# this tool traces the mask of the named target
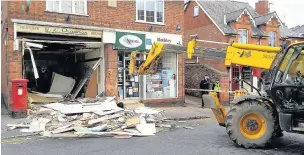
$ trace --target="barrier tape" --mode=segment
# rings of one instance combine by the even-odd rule
[[[207,89],[199,89],[189,88],[185,88],[185,90],[198,91],[213,92],[228,93],[234,93],[238,91],[218,91]],[[253,92],[249,92],[245,91],[250,94],[256,94]]]

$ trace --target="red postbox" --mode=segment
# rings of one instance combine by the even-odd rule
[[[26,79],[15,79],[13,80],[12,81],[12,107],[13,117],[26,117],[27,113],[27,86],[28,80]]]

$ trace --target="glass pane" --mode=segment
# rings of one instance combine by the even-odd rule
[[[248,35],[247,30],[241,29],[239,31],[238,42],[241,43],[246,44],[247,42]]]
[[[62,8],[62,12],[67,13],[72,13],[72,0],[65,0],[61,2],[63,10]]]
[[[137,9],[138,19],[136,20],[144,20],[144,0],[136,0]]]
[[[157,13],[157,22],[163,22],[163,14],[164,10],[163,3],[164,3],[163,0],[157,0],[157,9],[156,7]]]
[[[85,12],[84,8],[85,9],[84,7],[85,1],[86,0],[74,0],[75,6],[75,13],[78,14],[84,14]]]
[[[59,12],[60,11],[59,0],[54,0],[53,3],[54,3],[53,6],[53,11]]]
[[[294,53],[294,48],[290,48],[286,54],[286,55],[280,67],[280,71],[284,72],[288,63],[289,59],[290,61],[290,56],[291,58],[293,51]]]
[[[47,5],[47,8],[46,9],[50,11],[53,11],[53,7],[54,1],[52,0],[48,0],[46,1]]]
[[[291,66],[288,71],[288,75],[289,74],[294,77],[297,77],[297,72],[299,71],[303,76],[304,72],[304,55],[302,55],[304,54],[300,55],[297,59],[292,62]]]
[[[147,0],[146,3],[146,21],[149,22],[154,22],[155,16],[155,1],[153,0]]]
[[[146,92],[146,96],[148,99],[163,98],[176,98],[177,96],[177,86],[178,82],[177,75],[177,54],[173,53],[165,53],[163,57],[160,60],[159,64],[157,68],[157,73],[153,75],[146,75],[146,87],[147,91]]]

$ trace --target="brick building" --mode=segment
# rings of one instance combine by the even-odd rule
[[[129,75],[127,70],[130,52],[133,50],[144,52],[151,48],[151,44],[155,41],[178,45],[182,45],[184,26],[183,10],[184,4],[182,1],[164,1],[154,0],[146,2],[141,0],[131,1],[93,1],[83,0],[77,1],[47,0],[45,1],[2,1],[2,53],[1,57],[2,61],[2,83],[1,87],[2,91],[2,96],[6,103],[10,103],[11,99],[11,80],[16,79],[25,78],[30,80],[28,84],[30,90],[47,93],[50,87],[50,77],[52,73],[56,73],[73,78],[78,83],[84,73],[81,67],[86,66],[92,66],[96,63],[98,59],[102,59],[99,67],[94,71],[88,84],[86,91],[82,93],[87,97],[93,97],[102,92],[109,96],[120,96],[119,100],[135,102],[139,101],[148,102],[184,102],[184,88],[183,90],[184,76],[184,54],[169,53],[165,54],[161,61],[162,66],[156,75],[134,76]],[[29,51],[24,49],[23,44],[25,41],[44,45],[42,49],[32,49],[33,58],[35,58],[39,79],[33,73],[32,57]],[[176,83],[173,87],[168,87],[168,81],[174,73],[176,76]],[[145,60],[145,56],[138,54],[138,64]]]
[[[185,24],[185,34],[184,36],[185,40],[189,40],[189,36],[195,34],[199,37],[199,39],[221,42],[231,43],[232,41],[242,43],[255,44],[271,46],[280,46],[282,40],[287,40],[287,43],[294,42],[295,35],[293,31],[287,28],[283,22],[280,19],[276,12],[269,12],[269,4],[267,0],[257,0],[256,4],[254,8],[247,3],[235,1],[217,1],[191,0],[186,3],[184,8],[185,12],[185,16],[184,20]],[[260,82],[258,78],[260,76],[261,70],[240,66],[232,66],[230,70],[230,79],[236,77],[245,78],[251,83],[256,86],[260,86]],[[223,76],[227,71],[224,65],[224,60],[220,60],[200,59],[201,64],[206,64],[223,73]],[[222,80],[221,85],[226,86],[223,88],[226,92],[229,88],[233,90],[239,89],[239,84],[232,82],[230,86],[226,87],[228,84],[224,82],[228,80]],[[198,43],[202,46],[220,49],[225,49],[226,45],[213,44],[207,43]],[[227,77],[221,76],[221,78],[227,79]],[[223,100],[227,100],[226,96]]]

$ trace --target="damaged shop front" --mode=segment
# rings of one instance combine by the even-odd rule
[[[22,77],[29,80],[28,85],[29,97],[30,101],[42,102],[46,102],[57,98],[74,99],[77,97],[95,97],[104,91],[104,56],[102,38],[102,31],[48,26],[17,24],[16,27],[17,37],[22,53]]]

